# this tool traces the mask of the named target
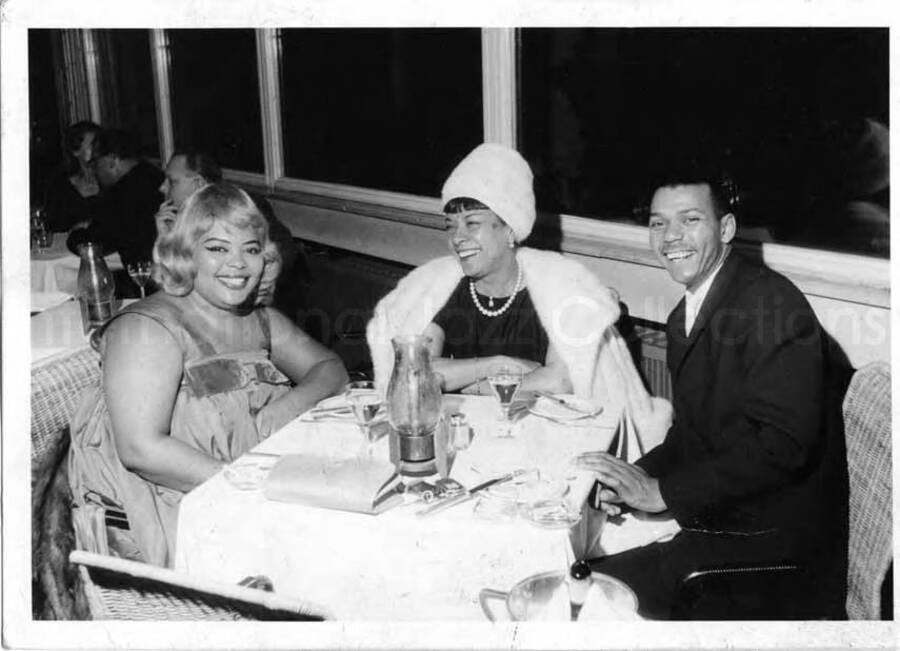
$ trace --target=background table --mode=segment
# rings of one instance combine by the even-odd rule
[[[175,568],[202,577],[234,583],[249,575],[264,574],[273,580],[277,592],[317,602],[330,609],[339,620],[483,620],[477,597],[483,587],[506,588],[535,572],[565,569],[569,563],[567,530],[538,528],[521,519],[499,522],[480,519],[473,514],[474,500],[425,519],[414,516],[419,504],[400,507],[375,516],[267,501],[259,490],[242,491],[232,487],[220,472],[184,498],[180,508]],[[529,415],[520,422],[516,438],[499,439],[491,435],[498,408],[492,398],[447,396],[445,410],[466,412],[476,432],[470,448],[457,454],[450,475],[468,487],[514,468],[538,467],[546,478],[567,477],[569,459],[580,451],[607,448],[614,432],[609,422],[600,427],[564,427]],[[258,446],[256,451],[275,454],[314,452],[344,459],[362,452],[362,436],[353,423],[307,422],[297,419]],[[387,438],[377,442],[374,455],[388,458]],[[659,533],[643,531],[645,538]]]
[[[89,347],[88,337],[84,334],[78,300],[72,299],[34,315],[30,318],[32,364],[45,363],[64,355],[74,353]],[[119,301],[118,309],[133,302],[134,298]]]
[[[83,332],[79,303],[74,298],[34,315],[30,318],[32,364],[41,363],[61,354],[76,352],[89,346],[88,338]]]
[[[77,288],[77,275],[80,264],[80,257],[70,252],[66,246],[66,233],[55,233],[53,244],[49,249],[41,253],[33,252],[31,256],[31,292],[63,292],[74,295]],[[112,272],[123,268],[119,254],[115,252],[104,256],[107,265]]]

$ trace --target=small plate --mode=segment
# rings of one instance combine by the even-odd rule
[[[551,420],[564,422],[569,421],[588,420],[602,414],[601,405],[580,397],[570,394],[555,394],[556,397],[564,401],[574,409],[565,406],[540,395],[530,409],[531,413]]]
[[[512,501],[518,505],[526,507],[537,502],[561,498],[568,492],[568,484],[562,481],[546,479],[529,479],[523,482],[508,482],[490,488],[485,491],[485,495],[495,499]]]
[[[580,522],[582,514],[572,510],[564,499],[551,499],[532,503],[525,511],[524,515],[527,520],[539,527],[553,529],[568,529]]]
[[[355,418],[352,412],[349,402],[344,394],[340,394],[322,400],[301,416],[301,420],[308,421],[322,421],[320,420],[355,422]]]
[[[345,395],[344,394],[340,394],[324,399],[315,405],[314,409],[330,409],[349,408],[350,406]]]

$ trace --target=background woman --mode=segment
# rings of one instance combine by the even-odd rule
[[[76,225],[90,219],[93,205],[99,192],[99,185],[90,164],[93,153],[93,144],[95,136],[100,130],[100,126],[90,121],[82,121],[68,126],[64,135],[64,159],[62,169],[48,184],[45,202],[48,223],[53,231],[66,232]]]
[[[103,386],[85,400],[73,420],[69,475],[77,507],[74,518],[80,546],[104,546],[93,534],[102,515],[112,552],[160,565],[172,565],[178,505],[180,497],[324,397],[337,393],[348,378],[339,358],[306,335],[275,309],[255,306],[256,294],[266,261],[278,256],[264,218],[244,191],[228,185],[214,183],[199,190],[188,199],[171,232],[159,239],[154,249],[155,279],[164,290],[125,309],[106,325],[102,338]]]

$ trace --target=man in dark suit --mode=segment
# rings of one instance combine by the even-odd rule
[[[151,260],[156,230],[153,216],[162,197],[158,188],[164,177],[160,170],[140,158],[137,143],[129,134],[121,130],[105,129],[96,135],[93,145],[92,165],[101,189],[100,196],[90,223],[84,227],[73,229],[67,240],[68,248],[75,253],[83,242],[90,241],[101,244],[105,255],[118,250],[123,264]]]
[[[657,186],[650,203],[649,226],[651,247],[672,278],[687,290],[667,321],[668,363],[673,382],[675,420],[663,443],[632,465],[603,453],[589,463],[602,485],[599,494],[603,510],[615,514],[624,506],[652,513],[668,511],[682,528],[675,538],[590,562],[594,569],[621,578],[636,590],[645,617],[671,618],[680,579],[701,568],[734,563],[795,563],[804,568],[815,586],[807,595],[809,611],[827,617],[842,618],[846,575],[847,504],[847,473],[840,396],[833,393],[824,332],[802,293],[787,278],[743,257],[730,246],[736,230],[731,183],[700,172],[667,179]],[[785,597],[774,593],[762,599]]]

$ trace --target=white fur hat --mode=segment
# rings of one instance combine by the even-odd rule
[[[508,225],[512,228],[517,241],[522,241],[530,234],[536,218],[532,171],[523,157],[515,150],[496,143],[483,143],[470,152],[456,167],[445,182],[442,191],[442,205],[455,198],[466,197],[478,200],[489,208]]]

